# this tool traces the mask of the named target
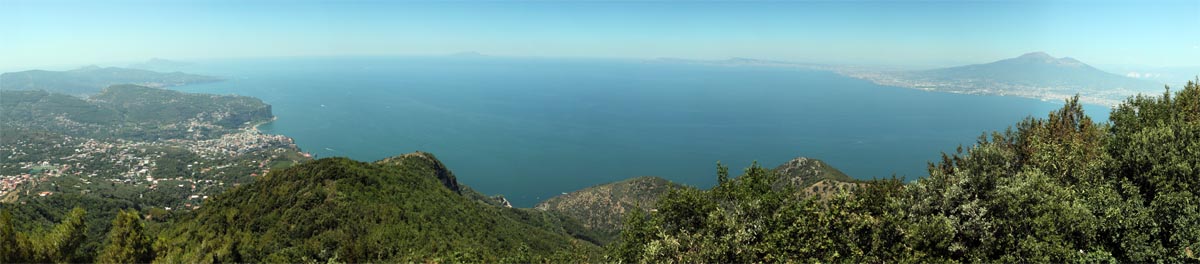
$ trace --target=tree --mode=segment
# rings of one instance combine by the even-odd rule
[[[137,212],[132,210],[129,211],[121,210],[113,221],[111,230],[108,235],[108,245],[104,247],[97,259],[98,263],[147,263],[153,260],[154,256],[149,239],[145,233],[143,224]]]
[[[728,176],[728,167],[723,165],[718,160],[717,165],[718,186],[723,185],[727,183],[729,179]]]
[[[653,229],[648,222],[650,216],[645,212],[640,209],[635,208],[626,214],[622,231],[618,240],[608,246],[609,253],[607,257],[609,261],[624,263],[628,263],[637,262],[643,254],[645,244],[648,243],[653,234],[650,233]]]
[[[1106,168],[1106,174],[1113,175],[1130,190],[1126,192],[1127,199],[1140,201],[1148,211],[1148,216],[1141,216],[1150,223],[1138,221],[1139,225],[1150,226],[1142,230],[1153,231],[1149,236],[1135,241],[1136,247],[1123,247],[1118,256],[1127,256],[1134,260],[1145,259],[1166,260],[1170,262],[1180,262],[1188,258],[1187,252],[1200,248],[1200,202],[1200,151],[1200,80],[1188,82],[1183,89],[1173,95],[1169,89],[1160,97],[1137,96],[1128,100],[1110,114],[1112,139],[1106,148],[1115,161]]]
[[[26,236],[14,230],[12,219],[12,214],[7,209],[0,211],[0,245],[4,245],[0,249],[0,263],[24,263],[33,261],[32,245]]]
[[[61,223],[55,226],[50,232],[34,243],[37,252],[34,262],[45,262],[66,263],[79,262],[84,257],[79,254],[78,250],[84,242],[86,238],[86,224],[85,222],[86,210],[77,207],[68,214]]]

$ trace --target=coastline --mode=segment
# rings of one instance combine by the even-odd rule
[[[247,128],[245,129],[247,130],[255,132],[262,133],[262,132],[258,127],[262,125],[276,121],[279,118],[276,116],[272,116],[272,118],[268,120],[263,121],[253,124]]]
[[[998,89],[987,87],[955,84],[950,81],[923,82],[888,76],[874,76],[869,74],[848,72],[838,72],[833,72],[846,77],[868,81],[877,85],[932,92],[961,94],[968,95],[1002,96],[1034,99],[1049,102],[1061,102],[1078,95],[1081,103],[1109,107],[1114,107],[1120,104],[1123,100],[1103,97],[1087,91],[1075,91],[1072,95],[1071,91],[1065,91],[1051,89],[1044,87],[1013,85],[1005,83],[1000,83],[992,86],[1009,86],[1005,89]],[[1124,95],[1119,93],[1118,98],[1136,96],[1140,92],[1126,91]]]
[[[272,118],[268,120],[262,121],[254,124],[244,129],[244,131],[249,132],[255,134],[269,134],[262,131],[257,127],[269,123],[274,122],[279,118],[276,116],[272,116]],[[303,151],[298,145],[295,145],[295,139],[289,136],[280,134],[270,134],[272,135],[276,135],[284,137],[299,153],[302,156],[309,159],[315,159],[315,154]]]

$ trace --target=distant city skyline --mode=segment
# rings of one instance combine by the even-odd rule
[[[883,1],[828,2],[820,1],[515,1],[389,2],[377,1],[326,2],[322,1],[32,1],[0,0],[0,45],[0,71],[138,61],[157,57],[180,60],[249,57],[374,55],[436,55],[470,51],[503,56],[627,58],[675,57],[697,59],[719,59],[738,57],[820,63],[923,66],[928,67],[987,62],[1041,50],[1057,57],[1069,56],[1094,65],[1136,65],[1152,67],[1197,66],[1200,59],[1200,1],[1007,1],[1003,2]]]

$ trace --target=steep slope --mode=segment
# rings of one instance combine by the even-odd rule
[[[596,250],[593,245],[572,239],[562,232],[556,232],[514,219],[514,210],[474,202],[446,187],[441,176],[444,169],[431,154],[413,153],[370,164],[342,158],[327,158],[272,172],[258,181],[230,191],[210,201],[191,218],[175,224],[160,234],[156,247],[159,253],[157,261],[174,262],[289,262],[312,261],[379,262],[440,261],[463,262],[527,262],[567,253],[586,255]]]
[[[418,151],[417,152],[405,154],[398,156],[386,158],[375,162],[377,164],[402,166],[407,162],[418,162],[420,165],[434,168],[436,179],[444,186],[470,200],[480,202],[484,204],[509,208],[513,208],[507,199],[500,195],[492,196],[488,196],[477,191],[467,186],[459,184],[454,173],[430,153]]]
[[[146,70],[110,67],[91,66],[67,71],[57,71],[35,70],[0,74],[0,90],[38,90],[75,95],[87,95],[96,93],[108,86],[119,84],[133,84],[159,88],[171,86],[220,81],[220,78],[179,72],[163,73]]]
[[[433,169],[435,178],[446,188],[456,193],[461,193],[461,189],[454,174],[439,160],[430,153],[422,152],[417,152],[404,154],[399,156],[391,157],[375,162],[376,164],[398,166],[414,165]]]
[[[638,177],[611,183],[598,185],[569,193],[553,197],[536,205],[535,209],[544,211],[555,212],[577,219],[586,228],[595,231],[599,236],[598,242],[602,244],[612,240],[618,235],[622,226],[625,213],[630,210],[652,210],[659,197],[672,188],[677,188],[682,186],[658,177]]]

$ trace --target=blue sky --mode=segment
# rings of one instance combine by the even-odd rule
[[[828,63],[936,66],[985,62],[1039,50],[1100,65],[1189,66],[1200,65],[1200,1],[861,1],[843,2],[819,1],[356,1],[40,1],[0,0],[0,70],[136,61],[154,58],[188,59],[285,56],[388,55],[432,55],[469,51],[508,56],[653,58],[668,57],[711,59],[742,57]]]

